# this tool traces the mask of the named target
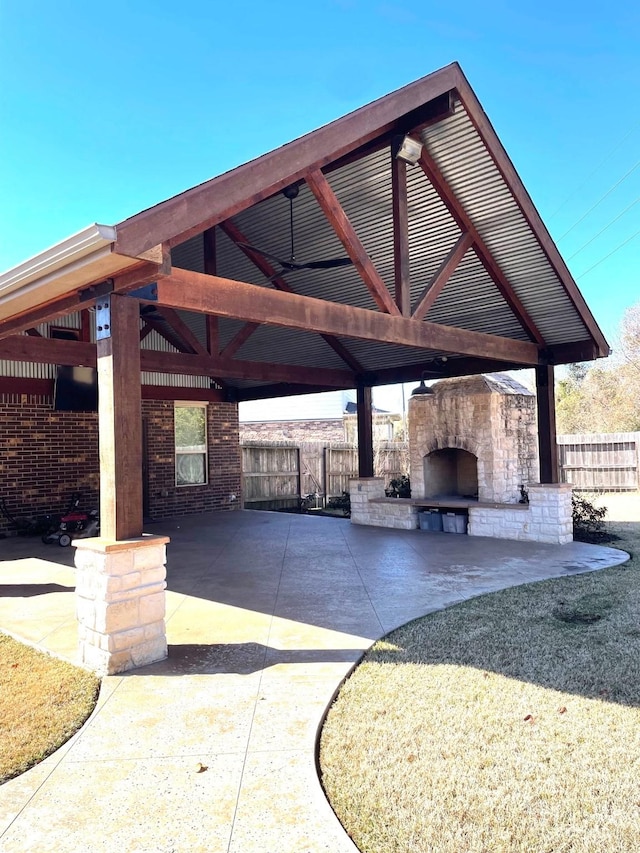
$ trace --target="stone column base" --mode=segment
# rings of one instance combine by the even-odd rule
[[[563,484],[528,484],[529,503],[526,507],[518,506],[511,509],[506,507],[500,508],[470,507],[468,535],[541,542],[552,544],[567,544],[573,540],[572,502],[572,485]]]
[[[167,658],[167,648],[165,624],[166,548],[169,538],[164,536],[144,535],[140,538],[118,541],[93,538],[76,541],[75,565],[77,569],[76,594],[80,657],[84,664],[102,675],[111,675]]]

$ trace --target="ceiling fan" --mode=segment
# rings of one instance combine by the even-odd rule
[[[236,243],[242,248],[251,250],[280,265],[281,269],[269,278],[269,282],[287,273],[300,270],[324,270],[350,266],[354,262],[348,257],[343,257],[304,262],[297,261],[295,256],[293,203],[299,192],[299,184],[292,184],[282,189],[282,194],[289,199],[290,207],[290,256],[287,261],[265,250],[247,243]]]

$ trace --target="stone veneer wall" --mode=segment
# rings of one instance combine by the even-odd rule
[[[400,529],[414,529],[418,526],[417,511],[416,507],[393,498],[383,500],[385,496],[385,482],[383,478],[372,477],[350,480],[351,522],[355,524]]]
[[[0,497],[5,499],[10,510],[20,519],[59,513],[65,509],[73,491],[81,492],[83,509],[99,505],[99,466],[97,413],[91,412],[62,412],[54,410],[52,398],[26,395],[0,395]],[[148,422],[149,494],[150,514],[155,519],[214,510],[239,508],[241,504],[241,466],[238,431],[238,411],[236,403],[210,403],[208,407],[209,483],[203,486],[176,487],[175,480],[173,401],[144,400],[142,406],[143,418]],[[12,533],[9,523],[0,514],[0,536]]]
[[[467,535],[559,544],[567,544],[573,540],[572,504],[571,500],[572,488],[569,484],[529,484],[529,505],[514,504],[512,509],[506,507],[496,508],[469,506]],[[364,478],[350,481],[351,519],[353,524],[410,530],[418,527],[418,507],[410,503],[384,496],[384,481],[380,478]]]
[[[566,544],[573,541],[572,488],[570,484],[528,484],[529,503],[526,509],[516,508],[512,510],[475,507],[470,509],[468,535],[541,542],[553,544]]]
[[[76,576],[76,607],[80,658],[82,663],[102,675],[111,675],[161,660],[167,657],[167,647],[165,623],[166,553],[167,536],[143,536],[142,538],[119,542],[111,542],[98,538],[78,540],[75,554]]]
[[[434,394],[412,397],[409,402],[409,419],[410,474],[413,497],[421,498],[426,496],[424,457],[436,450],[455,448],[467,451],[477,457],[479,501],[516,502],[520,498],[519,485],[538,481],[539,475],[537,449],[535,395],[509,377],[498,374],[494,376],[477,376],[443,380],[434,385]]]

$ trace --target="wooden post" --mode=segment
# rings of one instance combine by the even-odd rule
[[[139,339],[140,335],[139,304],[137,300],[123,296],[114,295],[98,299],[96,316],[99,405],[100,491],[101,538],[117,541],[141,536],[143,525],[141,396]]]
[[[536,367],[536,381],[538,424],[538,439],[540,470],[540,482],[544,484],[554,484],[559,482],[559,476],[554,389],[554,365],[542,365]]]
[[[359,384],[357,390],[357,416],[358,438],[358,460],[359,478],[374,477],[373,435],[372,402],[372,387]]]
[[[408,220],[407,181],[406,163],[392,156],[391,160],[392,178],[392,197],[394,240],[394,265],[395,287],[395,300],[402,315],[406,317],[411,315],[410,273],[409,266]]]

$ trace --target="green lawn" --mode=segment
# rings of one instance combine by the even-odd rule
[[[640,556],[622,566],[595,573],[528,585],[481,597],[408,624],[377,643],[343,687],[328,716],[321,738],[320,757],[323,784],[338,816],[360,849],[369,853],[450,853],[562,853],[640,851]],[[640,523],[618,524],[619,546],[640,555]]]

